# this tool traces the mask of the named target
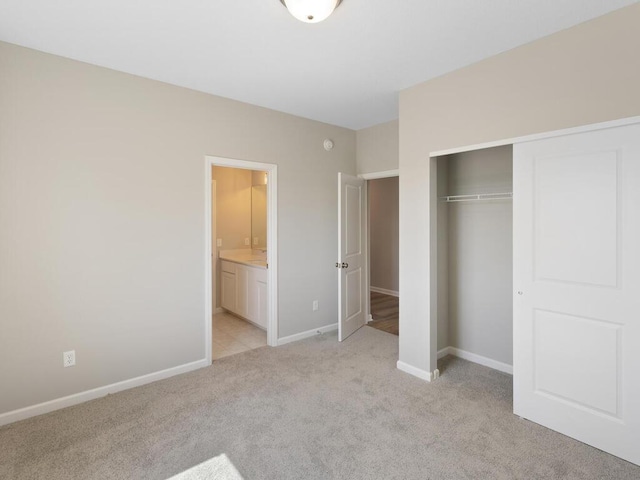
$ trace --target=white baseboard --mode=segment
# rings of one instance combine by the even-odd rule
[[[485,357],[453,347],[447,347],[438,351],[438,359],[442,358],[447,355],[455,356],[471,362],[475,363],[509,374],[513,375],[513,366],[502,362]]]
[[[290,336],[279,338],[277,341],[277,345],[279,346],[312,337],[316,335],[330,332],[338,329],[338,323],[333,324],[299,333]]]
[[[399,297],[399,292],[377,287],[371,286],[369,287],[372,293],[373,292],[379,293],[396,297]]]
[[[205,358],[197,361],[145,375],[104,386],[23,408],[0,414],[0,426],[75,405],[121,391],[150,383],[211,365]]]
[[[397,361],[397,368],[402,371],[427,381],[430,382],[440,374],[437,370],[433,372],[429,372],[410,365],[401,361]]]
[[[451,347],[446,347],[438,351],[437,356],[438,359],[440,359],[452,353],[450,351]]]

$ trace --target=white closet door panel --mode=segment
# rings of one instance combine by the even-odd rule
[[[533,319],[534,345],[534,383],[538,392],[570,400],[578,404],[614,415],[618,413],[618,393],[617,372],[619,326],[591,320],[575,316],[540,310],[535,310]],[[576,341],[566,342],[571,337],[576,335]],[[593,352],[600,352],[597,356]]]
[[[580,154],[536,158],[534,165],[534,197],[535,249],[536,259],[534,264],[536,279],[562,281],[615,287],[617,282],[618,224],[617,212],[618,176],[618,157],[616,149],[599,152],[587,152]]]
[[[640,465],[640,311],[640,124],[514,145],[514,410],[516,414]]]

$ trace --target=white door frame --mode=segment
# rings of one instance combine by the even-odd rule
[[[391,170],[381,171],[361,174],[358,174],[357,177],[365,180],[365,191],[364,212],[366,233],[365,238],[365,246],[367,252],[364,263],[366,270],[366,291],[367,293],[365,305],[365,320],[367,324],[372,321],[371,309],[370,280],[370,240],[369,195],[369,180],[381,179],[386,178],[399,177],[400,173],[399,169],[395,169]]]
[[[211,250],[212,275],[211,277],[213,280],[213,275],[217,270],[217,257],[214,253],[216,248],[213,243],[217,237],[217,220],[215,208],[213,207],[216,196],[217,188],[216,180],[211,179],[211,186],[210,203],[211,209],[211,236],[210,240]],[[217,304],[217,292],[214,283],[211,284],[212,306],[212,314],[218,313],[218,309],[213,306]]]
[[[205,172],[205,283],[205,353],[207,362],[211,363],[212,355],[213,276],[211,259],[213,254],[212,241],[212,209],[213,199],[212,194],[213,166],[218,166],[251,170],[266,171],[268,175],[267,202],[267,276],[268,280],[267,291],[268,310],[267,315],[267,345],[272,346],[277,346],[278,330],[278,278],[277,273],[278,269],[277,220],[277,165],[207,155],[204,162]]]

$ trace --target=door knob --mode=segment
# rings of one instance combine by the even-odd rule
[[[340,263],[336,262],[335,266],[336,268],[340,268]]]
[[[342,263],[342,268],[346,268],[344,269],[348,268],[348,263]]]

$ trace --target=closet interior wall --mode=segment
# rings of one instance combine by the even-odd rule
[[[511,145],[439,157],[437,161],[438,200],[438,350],[449,347],[509,365],[513,364],[512,236],[512,203],[511,199],[446,202],[441,199],[447,196],[513,192],[512,172],[513,160]]]

